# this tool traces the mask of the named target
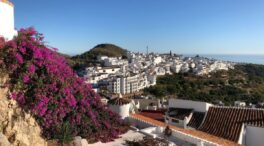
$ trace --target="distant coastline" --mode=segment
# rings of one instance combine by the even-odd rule
[[[264,55],[226,55],[210,54],[198,54],[201,57],[205,57],[207,58],[220,60],[227,61],[235,62],[240,63],[246,63],[259,64],[264,65]],[[183,56],[193,57],[197,55],[197,54],[184,54]]]

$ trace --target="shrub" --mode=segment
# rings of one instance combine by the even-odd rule
[[[99,95],[94,92],[89,84],[86,84],[82,78],[77,77],[76,73],[69,67],[64,57],[58,54],[54,48],[49,48],[44,44],[43,35],[38,33],[32,28],[21,29],[18,34],[13,40],[3,43],[0,50],[0,68],[4,69],[8,72],[10,80],[7,84],[11,92],[10,98],[15,99],[23,109],[32,113],[43,130],[43,135],[48,139],[53,139],[58,137],[65,129],[65,124],[71,132],[65,134],[73,136],[79,135],[88,138],[92,135],[98,135],[96,138],[104,143],[118,137],[121,133],[119,127],[123,125],[123,123],[118,116],[101,103]]]

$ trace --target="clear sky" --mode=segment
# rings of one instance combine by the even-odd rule
[[[145,52],[147,44],[152,52],[168,52],[171,50],[176,53],[183,54],[264,54],[264,0],[11,0],[15,5],[15,12],[16,28],[28,27],[32,26],[45,35],[47,43],[52,46],[58,48],[62,52],[69,54],[75,54],[84,52],[101,43],[112,43],[132,51],[136,51]]]

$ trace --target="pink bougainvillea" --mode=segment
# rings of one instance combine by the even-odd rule
[[[33,114],[43,129],[43,135],[48,139],[53,139],[62,132],[60,127],[66,123],[70,123],[71,136],[79,135],[88,137],[92,135],[101,135],[96,137],[99,140],[106,142],[118,137],[121,133],[119,127],[123,124],[119,117],[100,102],[100,97],[92,90],[90,85],[85,83],[83,79],[78,77],[74,71],[69,67],[64,57],[58,54],[55,49],[46,47],[43,41],[43,36],[35,31],[32,27],[28,29],[21,29],[18,34],[12,41],[6,42],[1,41],[0,47],[1,47],[0,51],[1,58],[0,67],[6,69],[9,74],[10,80],[8,84],[11,91],[11,95],[10,97],[16,100],[24,110],[29,111]]]

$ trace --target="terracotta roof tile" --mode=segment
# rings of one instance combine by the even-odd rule
[[[186,125],[188,126],[196,129],[201,125],[205,115],[205,113],[201,112],[194,112],[188,124]]]
[[[238,142],[243,123],[258,126],[264,126],[264,110],[256,109],[239,108],[221,107],[210,107],[204,122],[198,129],[204,132],[220,137],[236,142]]]
[[[234,142],[221,138],[217,137],[213,135],[208,134],[204,132],[196,130],[186,129],[179,128],[175,126],[170,125],[170,128],[174,129],[174,130],[182,132],[202,139],[216,143],[222,146],[242,146]],[[167,125],[166,123],[159,121],[156,120],[139,114],[133,114],[130,116],[145,121],[146,121],[153,124],[154,125],[164,127],[168,126]]]
[[[145,117],[149,117],[149,118],[157,120],[162,122],[166,121],[164,119],[165,110],[144,110],[142,111],[138,114],[145,116]]]

